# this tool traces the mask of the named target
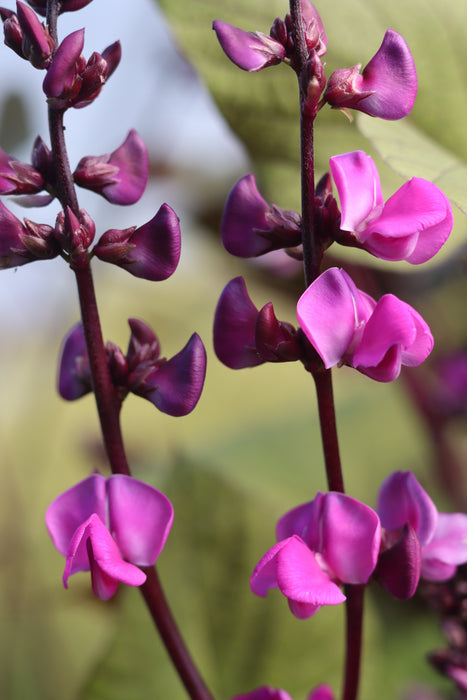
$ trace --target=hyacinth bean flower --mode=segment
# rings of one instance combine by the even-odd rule
[[[247,258],[262,255],[273,250],[298,246],[301,242],[301,218],[296,212],[283,210],[274,205],[269,205],[262,197],[257,189],[253,174],[248,174],[239,180],[230,193],[226,203],[221,224],[222,243],[227,251],[234,255]]]
[[[382,484],[378,498],[377,509],[383,529],[382,540],[382,550],[376,578],[397,598],[408,597],[414,593],[420,577],[429,581],[445,581],[453,577],[459,565],[467,562],[467,515],[462,513],[439,513],[433,502],[412,473],[397,471],[389,476]]]
[[[227,284],[220,297],[215,312],[213,334],[214,350],[219,360],[229,368],[236,369],[256,366],[266,362],[275,362],[294,361],[301,358],[302,352],[296,337],[296,331],[290,323],[277,321],[272,304],[268,303],[259,311],[250,299],[243,277],[236,277]]]
[[[268,686],[263,686],[248,693],[234,696],[231,700],[292,700],[291,696],[285,691],[281,689]],[[324,684],[315,688],[308,696],[307,700],[334,700],[334,696],[329,686]]]
[[[16,14],[1,7],[0,11],[4,24],[5,43],[21,57],[29,61],[35,68],[45,69],[50,63],[55,44],[50,35],[47,27],[42,24],[35,13],[26,5],[18,0]]]
[[[255,594],[264,597],[271,588],[278,587],[287,599],[292,612],[299,620],[308,618],[324,605],[334,605],[344,601],[345,597],[339,587],[342,583],[365,584],[375,568],[380,547],[381,531],[379,517],[371,508],[344,494],[336,492],[318,493],[314,500],[290,511],[279,520],[276,531],[278,543],[265,554],[256,567],[250,579],[250,587]]]
[[[120,582],[133,586],[140,586],[146,581],[146,574],[139,568],[153,565],[163,549],[173,523],[173,508],[166,496],[156,489],[131,477],[119,474],[106,478],[99,474],[94,474],[66,491],[53,501],[46,511],[46,525],[55,547],[66,559],[63,582],[66,589],[70,575],[82,571],[90,571],[93,593],[105,601],[114,595]]]
[[[33,166],[19,161],[5,152],[0,147],[0,194],[18,195],[23,194],[35,194],[44,188],[45,182],[41,173]]]
[[[112,153],[99,156],[87,156],[81,159],[73,174],[75,184],[99,193],[110,202],[119,205],[129,205],[138,201],[144,192],[147,183],[149,171],[149,159],[146,147],[142,139],[135,130],[131,130],[122,145]]]
[[[401,35],[389,28],[378,51],[360,74],[360,64],[348,69],[340,69],[331,74],[322,100],[335,108],[345,109],[352,108],[372,116],[390,120],[400,119],[408,115],[413,107],[417,92],[417,76],[414,60],[407,44]]]
[[[260,32],[247,32],[220,20],[213,21],[213,26],[220,44],[225,53],[232,62],[245,71],[256,72],[270,66],[275,65],[284,60],[292,57],[293,43],[289,34],[290,30],[290,17],[284,21],[277,18],[273,25],[269,36]],[[326,52],[327,40],[322,21],[314,5],[308,0],[301,0],[302,15],[305,26],[305,36],[308,50],[320,56]]]
[[[301,296],[297,305],[297,315],[301,328],[322,359],[326,368],[345,364],[380,382],[391,382],[399,376],[402,365],[413,367],[422,363],[432,351],[433,337],[428,326],[421,316],[409,305],[391,294],[384,295],[378,302],[357,288],[348,274],[340,268],[330,268],[320,275]]]
[[[181,351],[168,360],[160,355],[160,345],[157,337],[149,326],[139,319],[129,319],[131,332],[128,350],[126,355],[115,345],[108,343],[106,349],[111,377],[122,400],[130,392],[147,399],[162,412],[172,416],[181,416],[190,413],[196,405],[202,392],[206,370],[206,352],[200,338],[195,332]],[[68,334],[63,345],[59,366],[58,379],[58,391],[61,397],[70,402],[88,394],[92,389],[89,361],[84,336],[82,324],[78,323]]]
[[[180,258],[181,248],[181,236],[179,220],[173,209],[168,204],[163,204],[153,218],[141,227],[132,227],[124,230],[112,229],[105,232],[101,237],[93,249],[93,254],[103,261],[111,263],[123,268],[136,277],[152,281],[162,281],[171,276],[177,267]]]
[[[60,252],[58,244],[55,238],[55,232],[53,228],[44,224],[38,224],[24,218],[24,225],[0,201],[0,269],[15,267],[40,259],[50,259],[56,257]]]
[[[379,258],[392,261],[405,260],[413,264],[420,264],[432,258],[445,243],[451,232],[453,224],[453,215],[449,200],[436,185],[422,178],[413,178],[405,184],[384,203],[378,172],[372,158],[361,150],[330,157],[330,169],[339,194],[341,209],[341,229],[344,233],[339,242],[360,247]]]

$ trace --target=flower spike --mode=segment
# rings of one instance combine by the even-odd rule
[[[352,108],[375,117],[391,120],[401,119],[409,114],[413,107],[417,91],[417,76],[413,57],[403,37],[395,31],[388,29],[379,50],[360,74],[360,65],[347,69],[336,70],[330,77],[322,99],[333,107],[343,109]]]

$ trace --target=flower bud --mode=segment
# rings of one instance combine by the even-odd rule
[[[290,323],[278,321],[275,315],[272,303],[268,302],[260,311],[257,317],[255,327],[255,341],[256,349],[259,354],[265,361],[272,362],[276,362],[293,361],[301,359],[303,354],[296,336],[296,330]]]
[[[6,153],[0,147],[0,194],[17,194],[15,195],[36,193],[43,189],[45,184],[42,174],[34,167],[28,164],[19,161]]]
[[[95,232],[95,224],[89,215],[85,210],[81,209],[78,216],[67,206],[65,214],[63,211],[58,214],[55,229],[55,235],[63,250],[69,254],[73,262],[77,263],[81,256],[85,255],[94,238]]]
[[[92,382],[88,356],[86,346],[82,323],[78,322],[70,331],[67,335],[62,346],[57,385],[59,395],[64,399],[68,401],[73,401],[83,396],[92,391]]]
[[[27,59],[35,68],[42,69],[46,68],[50,63],[55,44],[49,33],[48,28],[43,25],[38,19],[36,15],[29,7],[17,0],[17,14],[19,23],[23,32],[22,47],[23,57]]]
[[[59,5],[59,9],[58,12],[59,14],[78,10],[84,7],[93,0],[62,0]],[[47,0],[28,0],[28,4],[39,14],[46,17],[47,5]]]

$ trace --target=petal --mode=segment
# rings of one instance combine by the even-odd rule
[[[340,362],[352,342],[356,329],[356,302],[346,275],[339,268],[330,268],[320,275],[307,289],[300,298],[297,304],[297,317],[301,327],[307,337],[323,360],[327,369]]]
[[[381,535],[381,529],[379,517],[370,507],[344,494],[329,491],[325,496],[322,519],[322,537],[323,545],[321,553],[325,562],[340,581],[345,583],[358,584],[366,583],[375,568],[380,547]]]
[[[221,224],[221,230],[222,242],[226,250],[233,255],[244,257],[256,256],[268,252],[271,248],[267,239],[257,232],[266,231],[270,228],[266,215],[271,209],[267,202],[262,198],[257,189],[254,176],[250,174],[242,178],[234,187],[230,193],[226,203]]]
[[[406,522],[401,537],[390,548],[380,553],[374,576],[381,585],[394,597],[400,600],[406,600],[414,595],[420,578],[422,555],[420,542],[413,528]]]
[[[258,310],[249,297],[243,277],[237,277],[230,281],[224,289],[219,299],[215,313],[213,333],[214,350],[219,360],[228,367],[232,369],[237,369],[256,366],[264,362],[256,350],[255,337],[255,328],[258,315]]]
[[[452,229],[453,220],[452,211],[449,202],[441,190],[434,184],[421,178],[413,178],[401,187],[386,203],[380,217],[370,223],[365,233],[365,249],[378,257],[388,260],[399,260],[406,259],[415,264],[425,262],[434,256],[446,241]]]
[[[257,564],[250,578],[250,586],[253,593],[261,597],[265,597],[270,589],[278,587],[276,572],[277,556],[278,552],[288,543],[291,538],[279,542],[270,549],[266,553]]]
[[[422,551],[422,577],[427,580],[444,581],[453,576],[458,565],[467,563],[467,515],[460,513],[448,514],[439,512],[437,526],[432,538],[425,546]]]
[[[335,700],[333,692],[329,685],[325,684],[321,684],[323,685],[318,686],[312,691],[308,697],[308,700]]]
[[[363,70],[361,85],[361,91],[374,91],[373,93],[359,101],[357,109],[367,114],[389,120],[401,119],[409,114],[413,107],[417,91],[417,76],[414,60],[407,44],[402,36],[393,30],[388,29],[379,50]]]
[[[270,687],[271,686],[263,686],[248,693],[234,696],[231,700],[292,700],[289,694],[283,690]]]
[[[47,528],[54,545],[62,555],[66,555],[72,538],[77,528],[93,514],[96,514],[104,523],[106,519],[106,480],[101,474],[94,474],[75,485],[56,498],[48,507],[45,518]]]
[[[212,24],[222,48],[231,61],[244,70],[252,72],[258,71],[268,66],[280,63],[285,56],[285,48],[277,41],[266,35],[259,32],[247,32],[222,21],[216,20]]]
[[[276,573],[278,587],[287,598],[297,602],[315,606],[332,605],[345,601],[345,596],[339,588],[321,568],[314,554],[299,537],[294,536],[285,541],[285,545],[278,550],[276,560]]]
[[[438,518],[438,512],[433,502],[413,474],[409,472],[396,471],[383,482],[378,496],[377,511],[380,517],[382,526],[387,530],[396,530],[409,523],[416,533],[422,546],[430,542],[436,529]]]
[[[63,582],[66,588],[69,576],[79,571],[91,569],[93,592],[100,598],[105,600],[111,597],[116,591],[116,583],[120,581],[128,585],[139,586],[145,582],[146,576],[141,570],[123,560],[116,544],[105,526],[97,515],[93,514],[90,518],[79,526],[73,536],[67,554]],[[86,553],[88,557],[88,564],[84,569],[81,565]]]
[[[21,235],[28,233],[22,223],[0,202],[0,269],[15,267],[31,262],[32,258],[30,254],[25,247],[21,240]]]
[[[133,392],[150,401],[162,412],[172,416],[184,416],[191,412],[195,407],[200,397],[204,383],[206,371],[206,352],[200,337],[195,332],[181,351],[148,374],[143,384]]]
[[[356,151],[330,157],[330,169],[339,195],[341,210],[341,229],[347,231],[363,231],[369,220],[376,217],[381,212],[383,205],[383,199],[378,171],[371,157],[362,151]]]
[[[58,393],[64,399],[70,401],[75,400],[88,393],[92,390],[92,382],[86,345],[82,323],[78,322],[70,331],[67,335],[64,342],[59,363],[58,386]]]
[[[324,493],[318,492],[314,500],[299,506],[286,513],[278,522],[276,528],[276,536],[278,541],[297,535],[303,540],[312,551],[321,551],[322,545],[320,524],[325,497]]]
[[[101,193],[108,201],[121,205],[129,205],[135,203],[141,198],[147,183],[149,171],[149,159],[147,149],[143,140],[136,131],[132,129],[123,144],[111,154],[109,164],[118,167],[118,181],[103,187]]]
[[[123,557],[127,560],[139,566],[149,566],[154,564],[162,550],[169,534],[173,520],[173,508],[171,502],[164,494],[147,484],[131,477],[124,475],[113,475],[107,479],[107,488],[109,516],[109,528]]]
[[[54,55],[43,82],[43,89],[47,97],[60,97],[62,93],[67,87],[74,77],[75,71],[75,65],[77,60],[81,54],[84,44],[84,29],[80,29],[72,33],[63,39]]]

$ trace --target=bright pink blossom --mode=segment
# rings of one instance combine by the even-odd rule
[[[425,262],[436,254],[448,238],[453,226],[453,215],[449,200],[436,185],[422,178],[413,178],[405,184],[384,203],[379,176],[373,160],[361,150],[331,157],[330,162],[331,172],[339,194],[341,209],[341,231],[350,233],[342,235],[340,242],[363,248],[375,256],[385,260],[406,260],[414,265]]]
[[[372,509],[347,495],[335,492],[318,493],[314,500],[296,508],[282,517],[277,524],[277,535],[278,543],[267,552],[257,565],[251,577],[250,586],[255,594],[265,597],[270,588],[278,587],[288,600],[291,611],[298,618],[305,619],[313,615],[321,606],[341,603],[346,599],[338,586],[343,583],[360,584],[367,582],[376,565],[380,546],[380,520]]]
[[[173,508],[166,496],[156,489],[142,482],[125,475],[114,475],[106,479],[99,474],[94,474],[66,491],[53,501],[47,510],[45,522],[56,549],[67,558],[63,578],[64,587],[68,588],[68,578],[75,573],[82,571],[90,571],[93,591],[99,598],[106,600],[114,595],[120,582],[133,586],[140,586],[146,581],[146,575],[139,567],[148,567],[155,563],[164,546],[171,528],[173,519]]]
[[[392,381],[399,376],[402,365],[417,366],[423,362],[432,350],[433,338],[428,326],[421,316],[409,305],[391,294],[384,295],[378,302],[357,288],[347,273],[341,269],[331,268],[323,273],[311,284],[298,301],[297,315],[301,328],[322,359],[326,368],[344,364],[350,365],[375,380],[385,382]]]
[[[323,99],[335,108],[352,108],[373,116],[389,120],[395,120],[407,116],[412,109],[417,92],[417,76],[414,60],[407,44],[401,35],[388,28],[379,50],[360,74],[360,64],[348,69],[339,69],[330,76]]]
[[[399,471],[392,474],[384,481],[379,493],[377,509],[384,531],[383,544],[388,549],[400,535],[404,527],[411,528],[415,534],[421,547],[421,564],[417,575],[429,581],[446,581],[456,574],[457,566],[467,562],[467,515],[462,513],[439,513],[433,502],[412,473]],[[402,557],[399,561],[399,573],[405,569],[405,562]]]

